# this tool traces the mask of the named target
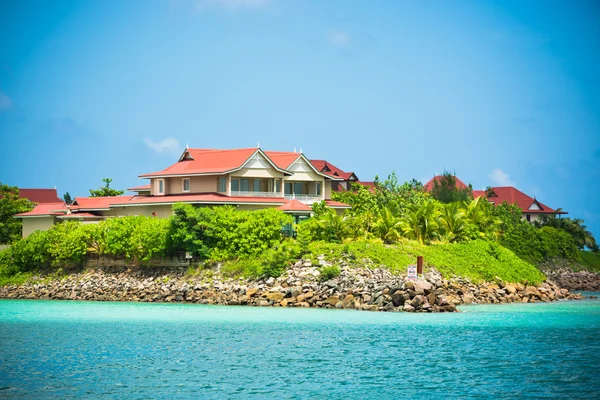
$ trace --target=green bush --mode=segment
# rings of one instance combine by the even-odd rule
[[[320,268],[320,272],[319,281],[322,282],[338,277],[341,273],[340,267],[333,265],[330,266],[324,266]]]
[[[581,265],[582,265],[588,270],[594,272],[600,273],[600,252],[595,252],[579,250],[579,256],[581,261]]]

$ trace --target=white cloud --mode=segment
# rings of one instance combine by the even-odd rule
[[[196,11],[202,11],[208,8],[219,6],[224,7],[229,9],[252,8],[259,8],[264,7],[269,4],[270,0],[196,0],[195,7]]]
[[[488,175],[488,178],[493,182],[495,186],[515,186],[515,184],[511,179],[510,181],[509,175],[500,169],[496,168]]]
[[[180,147],[179,142],[177,139],[169,137],[158,141],[154,141],[148,137],[144,138],[145,145],[159,154],[177,154],[182,151]]]
[[[7,95],[4,92],[0,91],[0,111],[2,111],[7,110],[11,108],[13,104],[12,99]]]
[[[351,41],[351,37],[349,33],[342,31],[336,30],[334,31],[330,31],[327,36],[327,40],[332,44],[336,46],[343,47],[345,47],[349,45]]]

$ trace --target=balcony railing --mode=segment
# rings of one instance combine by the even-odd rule
[[[294,199],[299,201],[305,204],[312,204],[319,201],[323,200],[322,196],[320,195],[294,194],[287,194],[283,197],[287,200],[291,200]]]
[[[252,191],[231,191],[231,196],[234,197],[282,197],[280,192],[274,192]]]

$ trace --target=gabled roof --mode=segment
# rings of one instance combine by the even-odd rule
[[[473,190],[472,193],[474,199],[476,199],[478,197],[484,196],[486,195],[486,191],[484,190]]]
[[[294,199],[287,201],[284,205],[277,207],[278,210],[285,211],[301,211],[308,212],[313,211],[311,207],[295,199]]]
[[[315,167],[319,171],[324,174],[334,178],[340,178],[344,180],[351,180],[358,181],[357,176],[352,172],[346,172],[337,167],[329,162],[325,160],[309,160]]]
[[[339,178],[321,173],[302,153],[290,152],[264,151],[259,148],[250,148],[226,150],[216,149],[205,149],[187,148],[176,163],[161,171],[140,175],[139,178],[144,178],[176,176],[209,175],[227,174],[242,169],[250,160],[255,154],[259,154],[278,171],[291,176],[293,173],[287,170],[299,159],[305,160],[317,174],[327,178],[343,180]]]
[[[32,202],[39,203],[53,203],[62,202],[62,200],[58,197],[56,189],[41,189],[19,188],[19,198],[24,198],[28,199]]]
[[[554,213],[567,214],[567,212],[561,211],[557,211],[551,208],[513,187],[493,187],[491,193],[488,197],[488,201],[492,202],[495,205],[503,204],[505,201],[509,204],[516,204],[524,213],[533,213],[552,214]],[[532,204],[536,204],[538,209],[531,209]]]
[[[443,176],[441,175],[436,175],[426,183],[424,184],[423,189],[428,192],[431,192],[434,186],[434,181],[436,181],[439,183]],[[461,180],[458,177],[454,176],[456,183],[455,185],[457,189],[461,190],[469,188],[468,187],[468,185],[467,185]]]

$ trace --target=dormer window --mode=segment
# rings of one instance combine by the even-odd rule
[[[156,191],[158,195],[164,195],[165,192],[164,187],[164,179],[157,179],[156,184]]]
[[[190,178],[183,178],[182,185],[182,191],[185,192],[190,192]]]
[[[331,171],[329,167],[326,165],[322,168],[321,172],[329,172]]]

